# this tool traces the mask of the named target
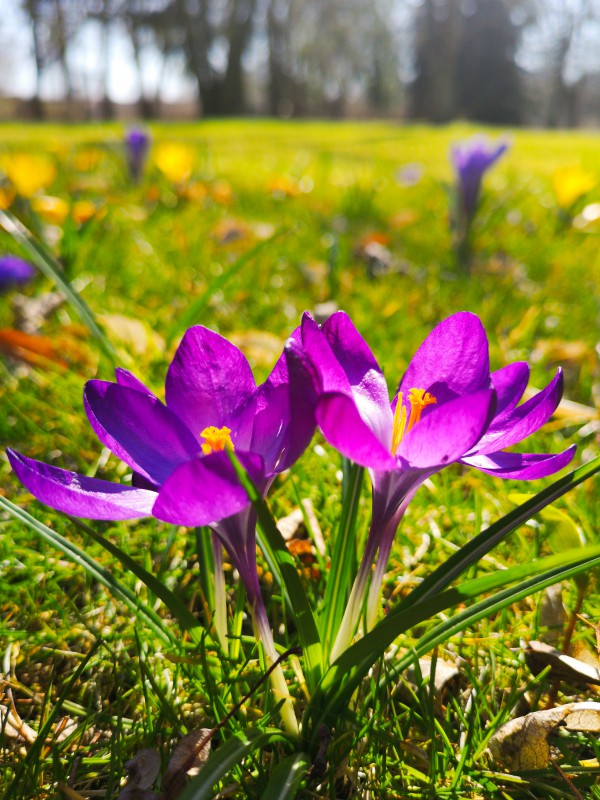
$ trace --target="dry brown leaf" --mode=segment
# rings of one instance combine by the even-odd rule
[[[277,527],[285,541],[290,542],[296,535],[303,525],[304,518],[301,509],[296,508],[288,515],[278,520]]]
[[[558,583],[546,588],[542,598],[540,613],[540,624],[547,629],[544,638],[548,644],[555,644],[564,628],[568,617],[563,601],[562,584]]]
[[[158,777],[160,766],[160,754],[153,748],[147,748],[140,751],[124,765],[128,773],[128,780],[126,785],[119,795],[117,800],[158,800],[158,794],[149,790]]]
[[[460,678],[460,673],[456,665],[442,659],[437,658],[435,662],[435,672],[433,677],[434,683],[434,695],[435,699],[441,702],[444,694]],[[419,668],[424,681],[429,684],[431,679],[432,659],[427,657],[419,659]],[[413,666],[406,671],[405,676],[408,681],[414,684],[416,681],[416,674]]]
[[[176,800],[186,784],[188,779],[197,775],[206,762],[210,754],[211,745],[210,740],[206,741],[207,736],[211,733],[210,729],[203,728],[191,732],[183,738],[174,750],[167,769],[162,781],[162,800]]]
[[[7,738],[16,739],[27,742],[31,744],[37,739],[37,733],[27,723],[23,722],[15,711],[6,707],[6,706],[0,703],[0,734]]]
[[[20,294],[13,295],[12,306],[15,317],[15,327],[28,334],[37,334],[41,329],[45,322],[54,311],[64,304],[65,300],[64,296],[58,292],[49,292],[36,297],[30,297]]]
[[[573,704],[569,705],[531,713],[506,722],[491,738],[488,747],[495,761],[509,771],[520,770],[534,770],[547,768],[550,757],[550,746],[547,738],[563,723]]]
[[[600,731],[600,703],[584,702],[570,704],[546,710],[533,712],[505,723],[491,738],[488,747],[495,761],[508,770],[534,770],[547,768],[550,757],[550,747],[548,738],[559,726],[563,726],[569,730],[595,733]]]
[[[575,684],[600,684],[600,667],[592,665],[572,656],[564,654],[559,650],[547,644],[537,641],[533,641],[528,644],[525,654],[527,663],[532,673],[536,675],[549,666],[551,679],[562,680]]]

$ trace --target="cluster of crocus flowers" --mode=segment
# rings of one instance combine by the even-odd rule
[[[502,478],[529,480],[549,475],[568,465],[574,453],[574,446],[556,455],[504,452],[507,448],[520,442],[546,422],[557,407],[562,393],[562,375],[560,370],[546,388],[519,406],[528,381],[529,369],[525,362],[517,362],[491,373],[487,338],[479,317],[467,312],[456,313],[439,324],[424,341],[408,366],[390,403],[386,380],[372,352],[345,312],[336,312],[320,328],[308,315],[303,319],[300,341],[289,344],[305,362],[316,399],[316,420],[328,442],[349,459],[369,469],[372,485],[372,520],[360,567],[332,654],[333,661],[346,648],[354,632],[370,581],[366,618],[370,626],[375,617],[381,587],[397,526],[417,489],[429,477],[455,461]]]
[[[303,393],[304,387],[291,376],[283,353],[265,382],[257,387],[247,360],[238,348],[219,335],[199,325],[186,331],[166,375],[165,404],[131,373],[118,368],[115,382],[92,380],[84,387],[84,406],[90,422],[101,443],[132,469],[131,485],[117,484],[43,464],[8,449],[9,460],[18,477],[37,499],[65,513],[90,519],[121,520],[151,516],[175,524],[189,526],[210,525],[218,536],[245,585],[253,620],[268,661],[274,662],[277,657],[259,585],[256,559],[255,520],[247,493],[239,483],[227,450],[233,451],[257,487],[266,494],[275,476],[292,465],[307,445],[314,431],[313,418]],[[289,698],[285,699],[282,715],[289,730],[298,730]],[[288,694],[280,667],[271,676],[279,696]]]
[[[260,587],[256,561],[255,511],[238,479],[229,453],[233,451],[257,488],[266,496],[275,476],[292,465],[308,445],[317,422],[327,441],[354,462],[369,469],[372,485],[372,521],[359,570],[336,641],[329,643],[332,661],[344,651],[354,635],[365,601],[369,625],[375,617],[383,578],[398,524],[415,492],[425,480],[454,461],[502,478],[534,479],[555,473],[572,459],[574,447],[555,455],[505,452],[542,426],[555,410],[563,390],[560,370],[544,390],[519,405],[528,381],[529,367],[521,361],[491,373],[487,338],[481,322],[473,313],[461,312],[442,321],[424,341],[407,368],[391,403],[384,375],[369,347],[345,312],[336,312],[321,327],[306,313],[266,381],[257,387],[245,355],[223,337],[199,325],[184,335],[167,372],[164,403],[128,371],[117,369],[116,382],[90,380],[84,388],[84,405],[91,424],[100,441],[132,470],[131,485],[117,484],[63,470],[9,450],[7,454],[18,477],[37,499],[65,513],[95,519],[120,520],[152,516],[167,522],[187,526],[209,525],[228,553],[245,586],[257,635],[271,664],[277,657]],[[282,717],[290,732],[298,726],[280,667],[272,675],[275,690],[283,700]],[[215,627],[222,642],[227,634],[222,612]]]

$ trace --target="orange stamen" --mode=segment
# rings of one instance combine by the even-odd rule
[[[405,433],[409,431],[419,422],[423,409],[429,405],[437,403],[437,399],[432,395],[423,389],[415,388],[411,388],[408,394],[408,398],[411,408],[407,424],[407,414],[405,406],[403,404],[403,397],[402,392],[398,394],[396,407],[393,420],[392,443],[391,452],[395,456],[399,446],[403,439]]]
[[[209,426],[202,431],[200,435],[206,441],[201,445],[204,455],[222,451],[226,448],[232,451],[235,449],[230,435],[232,430],[227,427],[218,428],[214,426]]]

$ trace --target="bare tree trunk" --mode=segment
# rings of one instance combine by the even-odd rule
[[[24,6],[29,18],[31,28],[33,43],[36,72],[35,92],[31,100],[31,108],[34,119],[41,121],[45,118],[45,108],[41,96],[41,88],[44,65],[43,53],[39,26],[40,22],[38,12],[38,4],[37,0],[27,0]]]
[[[222,88],[222,107],[225,114],[233,115],[243,113],[245,109],[245,92],[242,59],[252,33],[253,23],[253,17],[256,5],[256,0],[234,0],[229,21],[229,47],[227,67]]]

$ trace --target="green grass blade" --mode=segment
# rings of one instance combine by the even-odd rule
[[[345,460],[344,474],[345,480],[341,518],[337,532],[331,559],[331,567],[326,586],[323,604],[321,635],[325,651],[328,657],[341,623],[356,572],[356,520],[364,473],[364,468]]]
[[[97,321],[92,311],[66,278],[61,267],[51,254],[16,217],[6,210],[0,210],[0,226],[24,248],[42,273],[52,281],[65,296],[75,311],[89,330],[113,365],[116,364],[116,353],[111,343]]]
[[[125,569],[131,572],[145,584],[165,605],[177,620],[183,630],[187,630],[191,632],[194,639],[198,642],[202,637],[209,647],[215,647],[214,642],[203,632],[198,631],[194,632],[195,628],[200,628],[200,623],[179,597],[154,576],[116,545],[89,526],[77,519],[69,517],[74,524],[108,552],[119,560]]]
[[[246,756],[254,750],[261,749],[277,741],[287,741],[287,737],[281,731],[273,729],[251,729],[234,734],[228,741],[213,752],[197,777],[190,782],[179,797],[179,800],[212,800],[215,796],[213,788],[218,782],[225,778],[232,768],[239,765]]]
[[[600,456],[559,479],[503,517],[471,540],[433,572],[400,603],[403,608],[412,607],[418,602],[434,595],[446,588],[453,580],[478,561],[507,535],[556,499],[600,471]]]
[[[3,800],[9,800],[20,787],[21,781],[32,765],[36,764],[40,756],[41,751],[51,733],[51,729],[61,708],[70,695],[71,691],[95,654],[102,642],[99,638],[93,644],[90,650],[65,685],[39,731],[37,736],[20,765],[18,771],[3,797]]]
[[[223,272],[212,280],[202,294],[188,306],[186,310],[169,329],[166,336],[167,344],[171,343],[175,337],[191,325],[196,324],[201,317],[202,313],[210,301],[211,297],[236,275],[247,264],[281,237],[288,232],[288,228],[280,228],[269,238],[257,244],[244,253]]]
[[[463,584],[448,591],[422,601],[415,607],[394,610],[388,617],[377,624],[374,629],[348,649],[332,666],[324,676],[307,709],[306,718],[311,724],[311,732],[314,737],[320,723],[333,725],[361,681],[384,651],[398,636],[432,616],[478,595],[487,588],[497,587],[523,577],[528,571],[533,577],[473,605],[437,626],[420,640],[410,653],[394,665],[394,674],[403,671],[418,657],[428,652],[439,644],[483,618],[548,586],[600,566],[600,548],[592,547],[553,556]]]
[[[23,523],[50,545],[60,550],[74,563],[82,567],[96,580],[107,588],[112,595],[127,605],[133,613],[140,616],[145,624],[165,642],[171,643],[175,642],[175,637],[158,615],[138,598],[135,593],[115,578],[110,571],[100,565],[85,552],[58,533],[36,519],[27,512],[0,495],[0,507],[4,508],[9,514]]]
[[[305,753],[297,753],[290,756],[278,764],[274,770],[267,786],[262,795],[262,800],[294,800],[301,787],[307,772],[309,765],[309,756]]]
[[[280,576],[283,589],[287,595],[289,608],[291,609],[301,642],[305,664],[305,675],[310,692],[314,689],[321,678],[323,661],[321,642],[312,609],[303,586],[293,557],[289,551],[264,498],[258,491],[233,453],[227,451],[239,479],[246,491],[256,511],[261,534],[260,543],[268,553],[269,562],[274,564]]]

